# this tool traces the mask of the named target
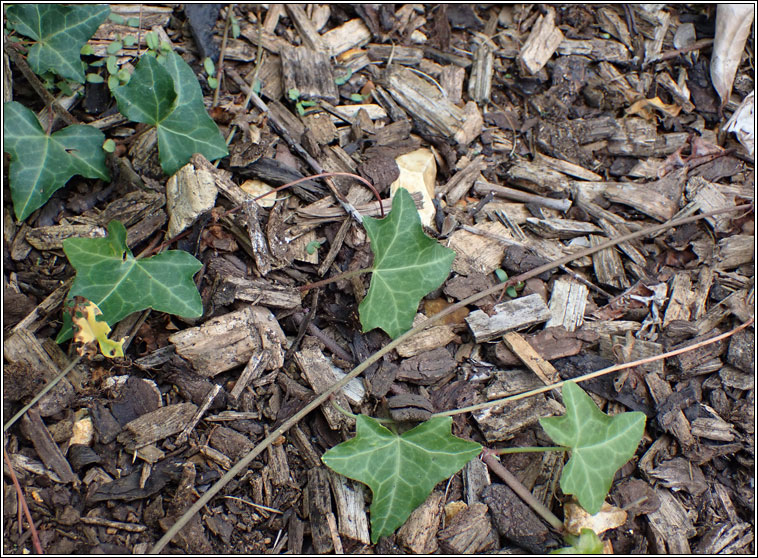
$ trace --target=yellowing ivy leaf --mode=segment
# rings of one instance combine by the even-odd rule
[[[111,329],[106,322],[98,319],[102,314],[97,305],[87,300],[85,305],[77,305],[74,310],[74,316],[72,320],[75,329],[74,342],[82,344],[77,348],[77,352],[81,355],[92,352],[92,346],[96,340],[103,355],[109,358],[120,357],[124,356],[123,350],[124,338],[117,342],[108,338]]]

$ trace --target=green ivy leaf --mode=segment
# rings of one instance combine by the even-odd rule
[[[459,471],[466,463],[477,456],[481,450],[480,444],[455,437],[451,432],[452,419],[448,417],[435,417],[398,436],[370,417],[359,414],[356,418],[356,436],[327,451],[322,457],[322,461],[333,470],[347,477],[366,484],[371,488],[373,496],[371,507],[371,542],[376,543],[380,537],[392,534],[428,496],[437,484]]]
[[[560,481],[563,493],[575,495],[580,505],[590,514],[598,513],[610,489],[615,473],[634,456],[644,431],[646,416],[640,412],[627,412],[611,416],[604,414],[580,387],[571,381],[563,385],[562,391],[566,412],[565,416],[541,418],[539,423],[555,443],[570,449],[571,457],[563,470]]]
[[[110,12],[110,8],[106,5],[17,4],[7,8],[7,19],[12,28],[22,34],[37,41],[29,50],[27,59],[33,71],[39,75],[51,70],[60,76],[81,83],[85,82],[80,56],[81,48],[92,36]]]
[[[185,317],[199,317],[203,311],[202,301],[192,278],[203,265],[188,252],[177,250],[169,250],[148,258],[137,260],[126,245],[126,229],[119,221],[111,221],[108,226],[108,236],[104,238],[70,238],[63,241],[63,249],[69,261],[78,273],[67,297],[81,296],[95,303],[102,310],[103,320],[111,326],[130,314],[148,308]],[[64,312],[64,325],[56,341],[64,341],[71,336],[71,320],[68,314]]]
[[[420,219],[412,198],[406,190],[401,188],[395,193],[391,212],[385,219],[364,218],[364,226],[368,234],[374,256],[373,273],[369,290],[359,307],[360,318],[364,333],[377,327],[384,330],[390,337],[395,338],[411,328],[421,298],[441,285],[449,274],[455,253],[424,234]]]
[[[604,550],[604,544],[593,530],[587,528],[583,528],[579,536],[569,534],[565,536],[566,542],[572,546],[565,547],[551,551],[550,554],[602,554]]]
[[[101,148],[106,136],[98,129],[84,125],[73,125],[58,131],[51,135],[46,134],[34,113],[17,102],[4,103],[4,150],[10,154],[10,188],[16,218],[23,221],[35,210],[41,206],[74,175],[110,180],[109,172],[105,164],[105,154]]]
[[[141,58],[128,84],[112,88],[112,92],[117,101],[121,113],[131,120],[155,125],[158,131],[159,153],[162,169],[168,174],[173,174],[189,161],[193,153],[202,153],[209,161],[228,155],[225,143],[216,125],[205,110],[201,89],[193,71],[180,56],[173,52],[168,52],[162,64],[153,57],[146,55]]]

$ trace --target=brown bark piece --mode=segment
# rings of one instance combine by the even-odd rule
[[[441,380],[451,374],[457,366],[456,361],[451,357],[449,352],[443,348],[436,348],[432,350],[405,360],[401,364],[397,371],[396,379],[422,385],[431,385]]]
[[[503,340],[507,347],[517,355],[521,360],[546,386],[556,382],[560,379],[558,373],[550,363],[541,357],[539,353],[519,334],[515,332],[509,332],[503,335]]]
[[[555,10],[552,8],[547,8],[547,14],[544,16],[540,15],[534,24],[528,38],[524,44],[518,57],[518,62],[525,71],[532,75],[536,74],[547,62],[564,39],[563,33],[555,26]]]
[[[659,508],[647,514],[648,523],[652,540],[653,552],[663,554],[690,554],[691,550],[688,539],[696,535],[696,531],[685,508],[669,490],[657,489],[656,491],[660,504]]]
[[[338,522],[339,534],[366,545],[370,544],[369,523],[367,514],[363,487],[355,482],[330,470],[328,471],[330,484],[332,488]]]
[[[166,438],[181,431],[191,419],[197,410],[197,406],[192,403],[180,403],[163,407],[141,416],[126,424],[117,438],[128,450],[132,451]]]
[[[536,554],[544,554],[549,547],[557,546],[555,537],[540,518],[508,487],[502,484],[493,484],[485,489],[483,493],[483,501],[489,507],[493,522],[499,534],[520,546]]]
[[[299,99],[310,100],[323,99],[333,104],[338,103],[339,97],[335,83],[331,65],[328,56],[323,48],[319,50],[307,47],[288,47],[281,51],[283,86],[286,93],[294,89],[299,92]]]
[[[450,554],[474,554],[495,548],[497,541],[497,536],[493,528],[488,512],[488,506],[482,503],[476,503],[459,512],[448,526],[437,534],[438,540],[443,552]]]
[[[266,365],[266,369],[273,369],[282,365],[285,336],[278,323],[269,310],[261,307],[250,306],[207,321],[202,326],[186,329],[172,335],[168,338],[175,346],[178,354],[189,361],[198,373],[207,377],[211,377],[242,364],[246,364],[255,351],[269,350],[271,357]]]
[[[430,554],[435,552],[439,547],[435,536],[438,530],[443,511],[443,505],[444,497],[443,493],[435,491],[417,508],[413,511],[407,520],[398,530],[396,534],[396,539],[399,544],[416,554]]]
[[[558,279],[553,284],[553,288],[549,304],[550,311],[552,315],[545,325],[546,328],[561,326],[569,332],[572,332],[581,327],[584,322],[584,316],[589,290],[586,286],[577,282],[563,279]]]
[[[61,452],[60,449],[53,439],[48,429],[43,422],[38,411],[31,407],[21,419],[21,426],[24,433],[32,442],[39,457],[45,465],[54,471],[63,483],[79,482],[77,475],[73,472],[69,463]]]
[[[332,511],[332,501],[329,483],[329,474],[324,465],[307,471],[308,483],[306,489],[307,494],[308,510],[314,549],[319,554],[324,554],[333,551],[340,553],[335,547],[335,541],[339,541],[339,535],[336,530],[336,520]]]

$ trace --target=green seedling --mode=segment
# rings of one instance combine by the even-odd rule
[[[579,536],[567,534],[563,537],[570,546],[554,550],[549,554],[602,554],[604,549],[603,542],[593,530],[587,528],[583,528]]]
[[[208,57],[203,60],[203,66],[205,71],[208,76],[207,80],[208,84],[211,89],[216,89],[218,85],[218,80],[214,77],[216,73],[215,65],[212,59]]]
[[[314,254],[318,249],[324,242],[324,240],[313,240],[306,245],[306,252],[310,255]]]
[[[523,288],[523,283],[516,286],[511,286],[507,287],[505,292],[509,297],[514,298],[518,297],[517,289]],[[508,276],[506,272],[502,269],[499,268],[494,271],[499,281],[503,283],[508,280]]]

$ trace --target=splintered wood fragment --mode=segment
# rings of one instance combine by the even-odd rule
[[[584,285],[576,282],[563,279],[559,279],[554,282],[549,305],[551,313],[551,317],[544,327],[563,326],[567,331],[571,332],[581,327],[584,322],[584,315],[589,289]]]
[[[669,409],[659,413],[658,418],[659,425],[667,432],[671,433],[677,439],[684,449],[685,453],[694,449],[697,443],[691,432],[691,425],[680,408]],[[662,379],[658,373],[652,372],[644,375],[644,380],[657,407],[662,406],[673,393],[670,384]]]
[[[283,346],[286,340],[284,334],[272,313],[266,308],[252,306],[211,319],[201,326],[182,330],[168,338],[176,347],[177,354],[191,363],[196,372],[204,376],[211,377],[242,364],[246,364],[254,353],[263,349],[269,349],[271,356],[266,364],[267,369],[273,369],[283,365]]]
[[[560,379],[557,370],[547,361],[519,334],[515,332],[509,332],[503,335],[503,340],[507,346],[546,386],[556,382]]]
[[[293,4],[286,4],[287,11],[303,41],[303,44],[313,51],[318,51],[323,52],[329,55],[325,45],[321,36],[318,32],[310,18],[306,14],[303,5]]]
[[[719,241],[718,246],[718,250],[715,257],[715,268],[721,270],[732,269],[747,263],[753,262],[755,247],[755,236],[751,234],[749,235],[731,235]]]
[[[268,307],[290,309],[300,307],[302,295],[294,288],[275,284],[270,281],[259,279],[250,279],[241,277],[227,276],[220,282],[220,288],[230,289],[234,294],[234,299],[246,301]]]
[[[322,466],[307,471],[308,483],[306,489],[308,518],[311,525],[312,539],[315,552],[319,554],[325,554],[333,551],[335,540],[339,541],[339,535],[336,530],[336,522],[332,509],[332,501],[328,475],[326,467]]]
[[[485,170],[488,166],[483,155],[480,155],[475,158],[467,165],[450,178],[447,183],[438,190],[439,194],[444,195],[449,205],[453,205],[466,195],[476,181],[481,178],[481,172]]]
[[[659,355],[663,353],[663,346],[659,343],[637,339],[627,332],[626,336],[621,336],[617,335],[611,336],[601,336],[599,342],[599,353],[603,356],[611,360],[625,362],[629,362]],[[638,366],[638,369],[653,373],[656,373],[662,376],[664,371],[664,360],[659,360]]]
[[[415,554],[432,554],[439,549],[436,537],[443,511],[444,493],[435,491],[417,508],[412,512],[408,519],[398,530],[396,536],[397,542]]]
[[[659,488],[655,490],[660,505],[654,510],[646,514],[648,521],[648,526],[651,531],[651,551],[658,554],[690,554],[691,550],[688,539],[696,535],[696,530],[686,509],[673,494],[671,490]]]
[[[394,45],[370,44],[367,47],[368,58],[373,62],[379,61],[386,63],[391,59],[392,63],[410,66],[415,66],[419,64],[423,57],[423,49],[416,47],[410,47]]]
[[[464,490],[464,500],[470,506],[483,501],[481,497],[483,489],[491,484],[491,480],[488,467],[479,459],[473,459],[466,464],[463,469],[462,474]]]
[[[527,72],[532,75],[536,74],[547,62],[564,39],[563,33],[555,26],[555,10],[551,7],[547,7],[547,12],[546,16],[540,15],[535,23],[533,24],[531,32],[527,40],[524,44],[518,56],[518,61],[521,67]]]
[[[630,206],[639,211],[659,221],[665,221],[672,218],[679,208],[677,202],[667,197],[656,190],[649,184],[637,184],[630,182],[621,184],[621,182],[606,188],[604,194],[606,198],[615,203],[620,203]]]
[[[596,234],[603,233],[602,229],[592,224],[585,221],[579,221],[567,219],[549,218],[538,219],[538,218],[531,217],[526,219],[526,226],[536,234],[544,238],[548,238],[569,239],[590,234]]]
[[[544,394],[538,394],[537,396],[510,402],[491,408],[475,411],[472,414],[487,442],[492,443],[511,439],[522,429],[536,424],[540,417],[550,416],[564,412],[563,406],[557,401],[546,398]]]
[[[590,181],[602,181],[602,177],[594,172],[588,170],[577,164],[547,156],[537,151],[535,159],[539,161],[546,166],[561,173],[576,177],[581,180]]]
[[[732,206],[734,205],[734,200],[729,198],[723,194],[718,185],[710,182],[699,176],[694,176],[688,180],[686,188],[688,199],[698,204],[702,212],[709,212]],[[730,231],[733,215],[726,213],[704,218],[717,233],[726,233]]]
[[[364,493],[360,485],[345,477],[329,470],[329,479],[334,497],[339,533],[347,538],[358,541],[366,545],[370,544],[369,525],[366,510]]]
[[[631,49],[633,46],[631,36],[625,21],[610,7],[601,7],[596,12],[598,21],[601,29],[608,33],[619,40],[626,46]]]
[[[267,446],[267,454],[268,460],[267,465],[267,469],[269,473],[271,482],[274,487],[280,487],[288,485],[291,481],[290,476],[290,468],[288,462],[284,436],[278,441]],[[267,437],[270,433],[267,427],[264,427],[264,433]]]
[[[595,273],[598,283],[615,287],[616,288],[627,288],[631,285],[628,280],[620,257],[614,246],[598,251],[592,255],[592,260]],[[603,243],[604,239],[596,235],[589,235],[591,246],[597,246]]]
[[[221,193],[231,201],[237,205],[242,205],[246,202],[252,199],[252,196],[246,192],[231,180],[231,173],[214,167],[202,154],[197,153],[189,160],[196,169],[201,168],[211,172],[216,186]]]
[[[192,403],[181,403],[158,408],[154,411],[145,414],[127,423],[117,438],[129,451],[133,451],[173,435],[181,431],[193,417],[197,410],[197,406]]]
[[[701,417],[694,419],[691,425],[691,431],[694,436],[722,442],[730,442],[736,439],[737,435],[734,426],[726,422],[720,417]]]
[[[299,99],[323,99],[333,104],[338,102],[339,97],[328,55],[322,50],[315,50],[304,47],[291,47],[281,50],[283,85],[286,93],[296,89],[299,93]]]
[[[676,102],[682,109],[686,113],[691,113],[695,108],[694,104],[689,100],[690,93],[685,83],[677,84],[671,76],[666,72],[661,72],[656,75],[656,82],[669,91]]]
[[[690,318],[690,298],[692,295],[692,283],[689,274],[685,272],[678,272],[672,280],[668,305],[663,319],[662,328],[666,328],[673,320],[681,320],[688,321]]]
[[[232,400],[237,401],[245,388],[254,380],[261,376],[264,367],[268,360],[269,355],[267,351],[262,351],[253,354],[230,392],[230,396]]]
[[[189,435],[213,402],[222,389],[220,384],[214,384],[212,388],[208,390],[201,404],[191,419],[177,437],[174,443],[178,446],[182,445],[187,439]]]
[[[317,348],[305,348],[295,353],[294,358],[303,375],[316,393],[321,393],[329,389],[334,382],[339,379],[333,365],[325,355]],[[344,426],[354,427],[355,423],[354,419],[343,414],[332,405],[331,401],[327,400],[321,407],[324,415],[331,429],[338,430]],[[360,393],[363,386],[359,383],[360,387],[349,384],[339,392],[335,394],[336,403],[347,411],[351,411],[347,393],[351,393],[350,398],[358,404],[362,398]]]
[[[508,170],[507,175],[510,182],[516,185],[534,192],[538,194],[561,193],[567,193],[570,183],[568,177],[564,174],[538,161],[529,161],[521,160],[512,165]]]
[[[285,39],[274,34],[264,29],[258,30],[256,25],[246,25],[241,28],[241,35],[243,36],[254,45],[260,45],[265,49],[274,54],[280,54],[282,50],[291,47],[290,43]]]
[[[491,92],[494,57],[492,49],[485,41],[479,44],[474,52],[471,70],[471,75],[468,86],[468,93],[470,98],[477,103],[483,105],[489,102]]]
[[[456,230],[450,237],[448,241],[448,247],[453,249],[456,253],[452,268],[454,272],[467,276],[476,273],[489,274],[501,266],[503,257],[505,253],[505,246],[489,234],[508,238],[508,231],[500,222],[488,222],[481,225],[478,229],[485,232],[481,234],[475,234],[463,229]]]
[[[469,118],[466,111],[451,103],[437,87],[425,79],[405,68],[391,72],[385,79],[383,84],[398,103],[410,113],[446,137],[453,138],[464,144],[470,143],[481,130],[482,118],[480,113],[478,118]],[[478,129],[473,137],[467,127],[475,128],[478,121]],[[477,105],[473,103],[475,109]]]
[[[344,219],[333,240],[330,245],[329,250],[322,263],[318,268],[317,272],[320,277],[323,277],[331,267],[343,245],[345,239],[352,223],[351,219]]]
[[[26,234],[26,241],[38,250],[48,250],[61,249],[63,245],[63,240],[70,238],[103,238],[107,235],[105,229],[99,226],[62,224],[62,225],[45,226],[29,229]]]
[[[443,552],[447,554],[459,555],[464,554],[476,554],[494,548],[499,540],[489,517],[487,505],[480,502],[467,507],[456,514],[450,523],[444,529],[440,530],[437,536]]]
[[[35,408],[30,408],[21,420],[21,427],[25,436],[31,440],[39,457],[45,465],[56,473],[63,483],[78,482],[79,480],[77,476],[72,470],[70,464],[64,456]]]
[[[321,35],[321,38],[330,55],[337,56],[351,50],[362,46],[368,43],[371,38],[371,32],[366,26],[360,18],[355,18],[345,22],[341,25],[330,30]]]
[[[173,238],[193,224],[199,215],[210,210],[214,207],[218,191],[213,173],[206,167],[196,167],[189,162],[167,180],[166,187],[166,209],[169,216],[169,223],[166,235],[167,240]]]
[[[522,202],[535,204],[565,212],[571,207],[571,200],[567,199],[557,199],[549,198],[494,184],[483,180],[477,180],[474,184],[474,191],[480,195],[485,195],[490,192],[497,196]]]
[[[557,49],[558,53],[563,56],[576,55],[585,56],[595,61],[605,61],[614,63],[621,62],[628,62],[631,58],[630,53],[626,46],[613,40],[601,39],[593,39],[580,40],[564,39]]]
[[[450,101],[457,105],[462,101],[462,95],[463,84],[465,77],[465,69],[461,67],[452,65],[445,65],[442,72],[439,80],[442,87]]]
[[[445,346],[455,340],[459,339],[452,325],[435,325],[420,332],[405,340],[396,347],[396,350],[399,355],[406,358],[426,353],[435,349]],[[424,319],[423,314],[418,313],[414,319],[414,326]]]
[[[474,311],[465,319],[468,324],[478,343],[489,341],[494,339],[509,331],[527,327],[550,319],[551,313],[539,294],[534,294],[497,304],[494,308],[494,316],[489,316],[481,310]]]
[[[261,227],[260,216],[260,206],[251,199],[242,205],[242,207],[247,225],[247,232],[250,237],[250,245],[252,249],[254,261],[259,273],[265,277],[271,270],[271,253],[268,248],[268,243]]]
[[[583,346],[583,342],[575,335],[568,332],[562,327],[547,327],[539,332],[525,336],[526,341],[547,361],[568,356],[578,355]],[[495,356],[499,363],[506,366],[516,366],[521,362],[514,354],[505,347],[504,343],[498,343],[495,348]],[[597,339],[597,335],[592,333],[586,334],[582,332],[582,338]],[[638,322],[632,322],[638,327]],[[587,324],[583,324],[585,330]]]

